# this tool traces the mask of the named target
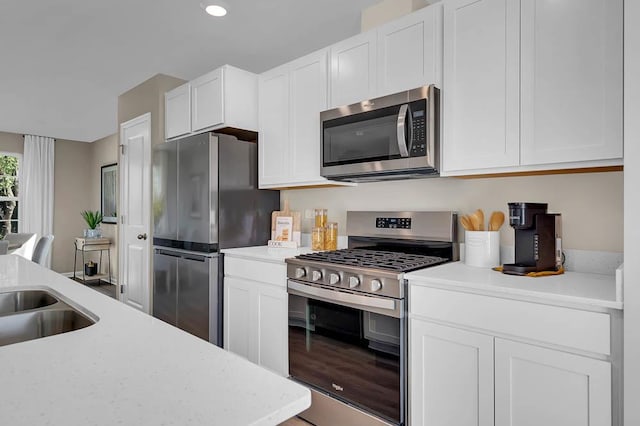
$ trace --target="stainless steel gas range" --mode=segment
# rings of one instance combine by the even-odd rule
[[[404,273],[459,259],[456,229],[457,214],[449,211],[429,212],[347,212],[348,249],[312,253],[287,259],[289,306],[289,370],[291,378],[312,388],[312,407],[299,415],[317,426],[342,424],[373,425],[402,425],[406,424],[407,360],[407,287]]]

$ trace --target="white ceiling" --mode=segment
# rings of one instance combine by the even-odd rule
[[[117,96],[158,73],[162,73],[189,80],[226,63],[258,73],[355,34],[360,31],[360,11],[380,0],[226,0],[230,14],[223,18],[209,17],[200,7],[200,0],[63,0],[49,1],[27,0],[0,0],[0,131],[34,134],[81,141],[92,141],[117,132]]]

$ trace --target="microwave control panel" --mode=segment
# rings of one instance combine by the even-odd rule
[[[413,140],[411,146],[410,156],[413,157],[425,156],[427,152],[426,147],[426,102],[423,100],[412,103],[418,105],[412,105],[411,115],[412,123],[412,130]]]
[[[376,220],[376,228],[380,228],[403,229],[411,229],[411,224],[412,218],[393,218],[377,217]]]

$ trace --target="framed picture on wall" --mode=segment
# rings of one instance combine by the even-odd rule
[[[117,224],[117,163],[106,165],[101,167],[101,210],[103,217],[102,223],[113,224]]]

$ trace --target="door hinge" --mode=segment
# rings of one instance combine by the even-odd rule
[[[120,293],[123,294],[124,294],[125,290],[125,286],[126,285],[122,284],[120,286]]]
[[[120,144],[121,151],[121,155],[125,155],[125,146],[124,144]]]
[[[124,224],[124,215],[121,215],[120,218],[120,223],[123,224]]]

